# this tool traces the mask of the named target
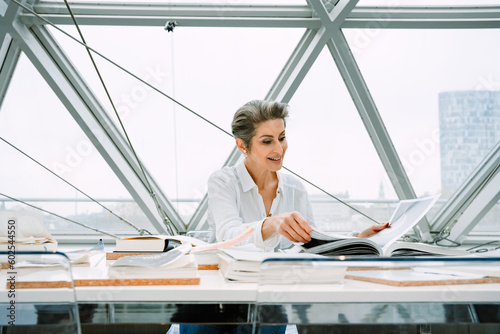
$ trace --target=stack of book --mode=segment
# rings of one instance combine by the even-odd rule
[[[308,283],[337,283],[342,282],[345,274],[345,268],[341,267],[333,268],[326,268],[315,265],[311,266],[308,260],[325,258],[324,256],[312,254],[300,253],[270,252],[265,252],[236,247],[234,248],[227,248],[219,250],[219,264],[220,270],[225,279],[229,281],[246,282],[257,282],[261,279],[265,279],[267,282],[272,281],[284,283],[293,283],[297,282],[297,278],[296,273],[291,272],[291,267],[287,260],[293,261],[297,264],[296,260],[303,259],[306,265],[300,269],[301,273],[301,279],[307,277]],[[271,259],[276,260],[279,265],[272,267],[268,267],[263,271],[261,270],[262,262]]]
[[[108,252],[106,255],[106,260],[111,261],[117,260],[124,257],[133,256],[160,255],[163,253],[168,252],[183,245],[190,245],[190,253],[198,265],[198,269],[203,270],[217,270],[219,267],[219,258],[216,250],[233,246],[239,243],[249,236],[253,232],[253,228],[246,228],[242,233],[233,239],[217,243],[208,243],[192,237],[177,235],[173,236],[163,235],[135,236],[118,239],[116,241],[116,246],[114,252]]]
[[[189,254],[191,248],[191,244],[184,244],[167,252],[156,254],[128,256],[122,257],[113,262],[109,265],[108,274],[109,278],[119,279],[132,278],[172,278],[176,279],[183,278],[198,278],[197,265],[196,261],[193,255]]]

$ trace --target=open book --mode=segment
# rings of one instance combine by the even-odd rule
[[[465,255],[470,253],[465,251],[421,243],[399,242],[395,242],[417,224],[425,215],[435,203],[439,196],[432,196],[416,199],[400,201],[389,222],[391,226],[367,238],[348,237],[336,234],[329,234],[313,229],[311,236],[311,241],[301,246],[305,252],[310,253],[333,256],[338,256],[342,255],[347,256],[357,255],[370,256],[406,256],[429,255]]]

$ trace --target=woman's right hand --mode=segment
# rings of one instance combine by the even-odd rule
[[[299,212],[293,211],[295,212],[284,213],[269,217],[264,222],[262,226],[262,232],[263,240],[265,240],[273,234],[277,232],[293,242],[300,242],[305,243],[310,240],[310,233],[312,232],[312,228]]]

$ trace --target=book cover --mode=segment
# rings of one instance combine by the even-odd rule
[[[146,236],[137,236],[122,238],[116,240],[115,252],[164,252],[168,250],[169,242],[169,236],[159,235],[150,235]]]

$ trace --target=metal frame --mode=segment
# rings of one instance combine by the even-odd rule
[[[490,178],[487,183],[478,191],[476,197],[460,213],[460,215],[454,223],[451,230],[448,239],[456,242],[460,244],[466,239],[469,233],[500,199],[500,170],[497,168],[495,173]]]
[[[449,240],[459,243],[463,241],[465,237],[477,224],[480,220],[500,199],[500,171],[498,170],[500,165],[500,141],[495,146],[472,173],[469,177],[452,196],[433,219],[432,224],[433,228],[438,231],[449,230]]]
[[[313,10],[309,6],[245,5],[201,4],[180,4],[121,3],[103,1],[98,3],[94,2],[79,2],[71,5],[80,23],[86,25],[99,25],[164,26],[166,19],[177,21],[182,27],[231,27],[308,28],[319,29],[322,25],[321,20],[313,15]],[[452,8],[443,6],[421,7],[381,7],[368,6],[354,8],[341,24],[341,28],[439,29],[499,28],[500,20],[500,6],[457,6]],[[37,3],[34,9],[52,22],[58,24],[73,24],[63,2],[43,0]],[[22,14],[22,17],[34,19],[33,14]]]
[[[17,64],[20,54],[20,49],[17,43],[8,32],[8,26],[10,26],[17,16],[20,8],[8,7],[5,2],[1,1],[0,3],[0,7],[2,18],[0,22],[0,96],[0,111],[6,93]]]
[[[4,38],[5,48],[5,55],[3,55],[3,50],[0,49],[0,110],[2,105],[13,74],[17,65],[21,52],[17,42],[10,37],[5,34],[5,40]]]
[[[327,45],[374,145],[384,167],[400,199],[415,197],[415,193],[341,29],[348,28],[373,29],[445,29],[500,28],[500,6],[414,7],[356,7],[357,0],[340,0],[329,14],[321,0],[310,0],[306,6],[250,5],[165,4],[100,2],[72,2],[72,9],[80,25],[139,26],[163,26],[167,20],[174,20],[182,27],[231,27],[306,28],[305,33],[265,98],[286,102],[290,100],[325,45]],[[160,233],[167,232],[150,196],[139,167],[127,143],[75,68],[46,28],[44,22],[32,14],[24,12],[15,3],[0,1],[1,26],[0,39],[0,107],[22,50],[46,80]],[[500,178],[498,170],[493,173],[494,167],[500,164],[500,143],[476,170],[432,221],[433,230],[442,230],[455,223],[449,239],[460,242],[479,220],[499,200]],[[74,24],[62,1],[45,0],[41,1],[29,0],[35,11],[56,24]],[[185,231],[187,227],[146,169],[146,174],[161,205],[179,231]],[[204,227],[207,204],[206,195],[188,224],[187,229]],[[430,239],[428,223],[420,223],[420,232],[425,241]],[[224,165],[233,165],[241,156],[235,148]]]

